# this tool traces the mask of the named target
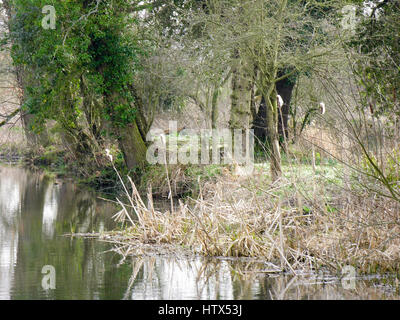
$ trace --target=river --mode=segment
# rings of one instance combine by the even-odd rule
[[[0,169],[0,300],[41,299],[78,299],[82,300],[103,299],[204,299],[391,299],[398,299],[398,283],[394,277],[372,275],[368,277],[357,277],[352,286],[336,277],[322,273],[299,276],[268,274],[268,264],[245,259],[235,259],[188,257],[172,255],[152,255],[128,257],[123,260],[121,255],[112,250],[116,245],[94,239],[64,236],[68,233],[86,233],[110,230],[115,227],[112,217],[118,210],[113,204],[99,199],[95,193],[78,186],[71,181],[56,181],[42,173],[13,165],[1,164]],[[50,273],[44,266],[54,268],[54,279],[43,281]],[[46,287],[51,282],[52,287]]]

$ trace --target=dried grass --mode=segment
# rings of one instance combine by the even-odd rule
[[[338,189],[336,197],[328,206],[325,192],[319,184],[311,198],[296,187],[307,181],[282,180],[274,185],[266,185],[264,181],[253,177],[242,179],[224,174],[217,182],[201,184],[199,197],[186,202],[179,201],[179,205],[165,212],[158,211],[154,207],[151,190],[149,190],[147,204],[143,201],[134,183],[130,180],[132,192],[129,196],[130,206],[121,203],[122,209],[115,217],[120,221],[128,221],[129,225],[124,231],[113,233],[112,237],[122,243],[136,245],[140,244],[175,245],[205,256],[250,257],[263,259],[277,265],[276,271],[287,271],[295,273],[326,267],[336,271],[349,264],[355,266],[358,272],[374,272],[399,271],[400,261],[400,248],[399,207],[398,203],[367,194],[359,196],[349,194]],[[303,204],[307,204],[308,212],[303,211]],[[335,210],[330,208],[335,203]]]

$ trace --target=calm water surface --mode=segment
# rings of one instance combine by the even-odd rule
[[[311,275],[303,277],[294,277],[290,275],[270,276],[265,272],[268,266],[262,263],[243,260],[202,259],[198,258],[180,258],[165,256],[130,257],[121,262],[121,256],[111,250],[114,245],[91,239],[65,237],[64,234],[73,232],[84,233],[113,229],[114,224],[111,218],[118,210],[111,203],[100,200],[91,192],[78,187],[71,182],[66,181],[58,183],[43,174],[14,166],[0,165],[0,299],[181,299],[399,299],[398,288],[394,277],[371,277],[357,280],[355,290],[345,290],[339,279],[325,275]],[[42,268],[46,265],[54,266],[56,273],[56,289],[47,290],[42,289]]]

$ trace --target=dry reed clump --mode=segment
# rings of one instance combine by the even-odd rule
[[[193,252],[207,256],[253,257],[264,259],[279,266],[276,270],[296,272],[309,270],[324,266],[337,271],[347,264],[353,265],[358,272],[389,271],[397,271],[400,264],[400,246],[399,204],[368,194],[361,196],[349,196],[348,192],[336,197],[335,211],[330,208],[321,192],[317,194],[311,199],[304,195],[300,196],[301,192],[293,191],[293,181],[282,181],[267,188],[264,184],[260,185],[252,179],[242,180],[224,175],[217,182],[201,184],[199,197],[187,203],[180,202],[176,207],[171,201],[171,209],[166,212],[157,211],[154,207],[150,189],[147,203],[144,202],[132,181],[129,207],[119,201],[123,209],[114,217],[120,221],[129,221],[130,226],[123,231],[112,234],[124,243],[170,244],[179,245]],[[306,203],[308,210],[303,210]],[[296,181],[300,184],[305,181]]]
[[[171,203],[171,211],[161,212],[154,209],[151,192],[149,192],[147,206],[143,201],[132,181],[131,182],[133,193],[130,197],[130,206],[137,219],[132,218],[127,205],[120,203],[123,208],[115,217],[119,221],[129,220],[131,225],[123,233],[126,239],[138,241],[144,243],[167,244],[174,243],[190,249],[195,252],[210,256],[229,256],[268,257],[272,261],[276,256],[277,252],[282,252],[283,261],[285,260],[280,243],[275,241],[279,227],[281,211],[271,203],[265,202],[254,205],[254,196],[248,191],[249,199],[242,198],[235,201],[234,197],[230,199],[222,197],[223,186],[218,181],[214,196],[204,200],[201,190],[198,200],[193,200],[193,205],[189,206],[180,201],[176,209]],[[290,268],[290,264],[286,261],[286,265]],[[271,210],[275,211],[270,214]]]
[[[308,239],[307,243],[310,254],[317,256],[324,256],[326,260],[336,264],[339,268],[346,264],[350,264],[355,266],[359,272],[369,273],[378,271],[383,272],[398,272],[400,264],[400,228],[399,219],[400,215],[399,204],[394,201],[371,196],[371,194],[366,194],[363,196],[353,196],[336,212],[330,213],[329,220],[325,219],[320,215],[314,225],[317,229],[314,236],[308,235]]]
[[[398,222],[399,216],[399,204],[395,202],[365,194],[364,196],[342,196],[342,204],[337,206],[338,210],[324,213],[324,210],[315,210],[312,223],[307,228],[303,228],[296,249],[306,251],[323,265],[329,265],[338,270],[347,265],[353,265],[359,273],[384,272],[398,272],[400,264],[400,230]]]

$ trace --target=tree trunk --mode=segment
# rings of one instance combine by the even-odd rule
[[[260,105],[256,116],[254,120],[253,121],[253,125],[252,127],[254,131],[254,134],[259,144],[263,144],[267,143],[268,130],[267,123],[267,108],[266,101],[264,96],[262,96]]]
[[[219,111],[218,106],[219,88],[215,87],[214,88],[212,99],[212,113],[211,115],[212,129],[216,129],[218,125],[218,115]]]
[[[270,142],[271,147],[270,150],[271,154],[270,159],[270,164],[271,178],[273,183],[280,178],[282,174],[281,163],[281,158],[279,142],[278,125],[278,111],[276,95],[276,91],[274,90],[272,95],[269,98],[267,109],[269,109],[267,113],[266,121],[268,130],[268,139]]]
[[[231,129],[247,129],[250,127],[251,109],[251,82],[244,72],[240,66],[233,70],[232,83],[231,107],[230,126]]]
[[[34,120],[34,115],[33,115],[28,112],[21,111],[21,121],[24,131],[27,142],[28,147],[34,149],[38,148],[39,146],[46,147],[49,145],[49,138],[47,130],[44,124],[44,127],[40,133],[36,133],[31,130],[31,126]],[[22,100],[21,105],[23,102]]]
[[[256,99],[255,85],[255,81],[253,80],[251,84],[251,103],[250,107],[251,111],[251,123],[253,123],[257,116],[257,108],[255,99]]]
[[[128,169],[131,170],[138,167],[143,167],[145,163],[146,159],[146,154],[147,150],[145,142],[142,137],[138,128],[136,121],[129,124],[122,128],[117,128],[118,140],[120,147],[124,157],[125,163]]]
[[[135,105],[129,106],[132,108],[136,108],[137,110],[136,118],[131,123],[123,124],[110,122],[110,125],[117,138],[121,152],[123,153],[125,164],[129,171],[138,167],[142,167],[145,165],[146,159],[147,148],[144,134],[146,134],[140,126],[143,125],[144,117],[141,112],[142,104],[138,96],[135,100]],[[111,106],[124,104],[127,102],[117,92],[113,92],[105,96],[105,103]]]

